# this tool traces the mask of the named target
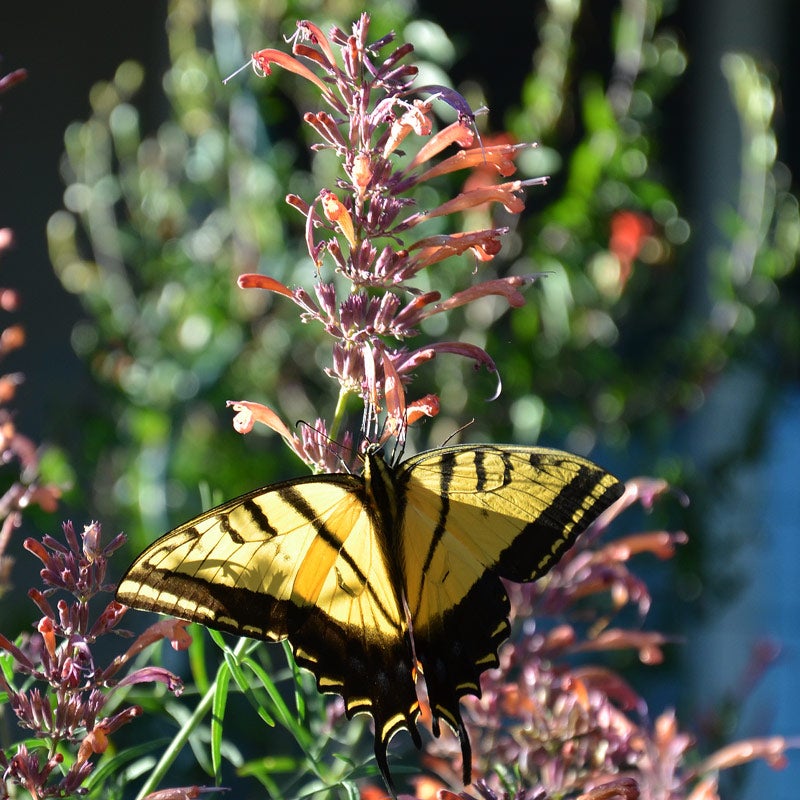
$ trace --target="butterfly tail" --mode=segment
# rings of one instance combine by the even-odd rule
[[[437,739],[440,734],[439,718],[444,719],[457,735],[462,750],[462,779],[465,786],[471,783],[472,752],[470,739],[459,710],[458,701],[454,696],[452,709],[439,706],[432,706],[432,732]]]
[[[416,653],[421,665],[434,724],[433,733],[438,736],[439,729],[438,720],[443,719],[458,736],[462,750],[464,784],[471,783],[471,748],[467,731],[460,712],[460,700],[466,695],[480,696],[480,676],[482,671],[498,665],[497,649],[508,634],[509,601],[503,585],[496,575],[488,572],[479,578],[460,603],[450,608],[431,624],[417,627],[414,634]]]
[[[397,800],[397,792],[389,769],[387,755],[387,743],[383,742],[376,736],[374,749],[376,761],[385,785],[393,798]]]
[[[376,730],[374,750],[377,765],[386,786],[393,798],[397,798],[397,792],[389,769],[387,752],[389,741],[397,730],[404,728],[410,733],[413,742],[418,750],[422,748],[422,741],[418,730],[414,721],[409,719],[404,723],[399,725],[386,736],[382,737],[379,733],[380,728],[376,721]]]

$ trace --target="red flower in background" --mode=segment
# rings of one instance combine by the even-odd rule
[[[627,210],[615,212],[611,219],[610,228],[609,250],[617,257],[620,265],[620,285],[624,287],[632,272],[633,263],[639,255],[646,239],[653,232],[653,222],[651,218],[638,212]]]

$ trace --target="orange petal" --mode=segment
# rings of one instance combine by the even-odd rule
[[[313,72],[291,55],[279,50],[269,48],[254,52],[251,59],[255,69],[265,76],[269,75],[271,70],[270,65],[275,64],[308,80],[316,85],[322,92],[324,96],[336,104],[336,101],[328,86]]]
[[[234,418],[234,426],[238,432],[245,433],[251,430],[254,422],[260,422],[278,433],[285,439],[291,440],[292,436],[291,432],[280,418],[272,409],[259,403],[244,401],[228,401],[227,405],[237,412],[237,417],[241,416],[238,421]]]
[[[265,275],[250,273],[239,275],[237,282],[240,288],[259,288],[275,292],[291,298],[293,295],[290,289],[278,281]]]

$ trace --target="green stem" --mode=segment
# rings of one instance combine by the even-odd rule
[[[342,423],[344,419],[347,398],[351,392],[342,386],[340,386],[337,402],[330,428],[329,435],[332,441],[336,441]]]
[[[145,796],[154,790],[164,776],[199,723],[212,706],[217,684],[216,678],[201,699],[192,715],[180,729],[175,737],[163,754],[137,795],[136,800],[144,800]],[[233,653],[238,657],[250,641],[242,637],[233,649]]]

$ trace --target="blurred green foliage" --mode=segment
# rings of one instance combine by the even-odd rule
[[[733,356],[745,356],[766,339],[772,342],[774,359],[796,360],[798,311],[781,297],[780,283],[794,269],[799,251],[800,218],[787,167],[779,162],[772,123],[775,95],[765,72],[748,55],[728,54],[723,65],[740,123],[742,138],[740,193],[725,211],[725,245],[703,263],[704,253],[690,249],[691,222],[683,216],[662,152],[666,127],[662,108],[684,73],[688,58],[677,37],[661,19],[662,3],[621,4],[608,55],[611,79],[603,85],[597,75],[584,73],[570,43],[579,7],[578,3],[550,3],[541,18],[540,40],[519,109],[510,116],[509,126],[518,138],[538,140],[543,146],[534,154],[559,187],[552,201],[530,214],[517,231],[519,253],[510,270],[528,271],[531,264],[550,273],[530,299],[537,313],[513,313],[486,327],[489,350],[504,359],[506,390],[498,402],[509,410],[491,417],[509,420],[514,440],[528,440],[542,433],[580,452],[587,452],[598,440],[624,450],[634,440],[659,452],[674,434],[675,421],[701,407],[707,387]],[[613,243],[614,224],[628,211],[649,227],[631,264],[619,255]]]
[[[316,276],[303,242],[302,217],[283,202],[289,191],[309,199],[335,180],[329,159],[306,149],[313,141],[301,114],[320,105],[305,84],[278,70],[265,81],[246,73],[221,83],[254,50],[279,44],[303,17],[347,27],[362,9],[348,0],[326,6],[327,20],[313,4],[172,0],[167,21],[169,64],[163,79],[164,103],[153,120],[140,111],[142,66],[127,62],[92,92],[92,117],[67,129],[64,165],[65,209],[52,217],[48,231],[53,264],[64,285],[81,298],[88,316],[73,331],[74,348],[88,360],[98,381],[97,405],[81,423],[87,443],[76,467],[93,489],[90,507],[109,524],[117,522],[134,535],[134,548],[202,507],[196,487],[207,485],[219,500],[300,470],[277,438],[239,437],[231,432],[225,400],[246,399],[268,403],[289,422],[330,414],[336,391],[325,374],[327,344],[302,325],[292,303],[235,287],[240,272],[262,271],[285,284],[311,286]],[[726,245],[705,264],[686,246],[692,233],[663,163],[664,102],[682,79],[689,58],[665,19],[665,3],[620,3],[605,54],[610,79],[584,66],[575,47],[581,3],[548,1],[539,7],[539,41],[531,43],[531,69],[517,107],[508,115],[507,132],[517,140],[540,142],[520,163],[520,178],[550,174],[551,187],[528,191],[529,212],[519,220],[494,219],[514,227],[498,260],[476,267],[482,273],[548,273],[529,291],[527,307],[508,314],[503,300],[489,297],[461,312],[431,320],[421,336],[459,338],[485,346],[497,361],[505,391],[489,406],[495,376],[476,375],[458,359],[441,359],[421,369],[414,397],[430,391],[441,395],[442,415],[415,436],[414,445],[439,444],[456,428],[474,418],[465,439],[533,441],[539,438],[584,453],[598,443],[623,450],[635,442],[654,448],[668,439],[676,416],[699,408],[710,380],[735,356],[747,355],[766,341],[776,354],[796,357],[798,312],[781,300],[780,282],[793,270],[798,251],[800,219],[787,168],[779,163],[771,119],[776,97],[765,72],[748,56],[730,54],[723,65],[742,128],[742,188],[725,215]],[[411,3],[371,3],[374,35],[393,29],[415,43],[425,74],[418,83],[442,83],[455,51],[441,28],[417,17]],[[464,257],[437,267],[434,279],[443,296],[465,287],[474,264]],[[418,201],[429,208],[459,189],[443,180]],[[477,109],[482,91],[473,84],[460,88]],[[464,228],[489,223],[477,211]]]

